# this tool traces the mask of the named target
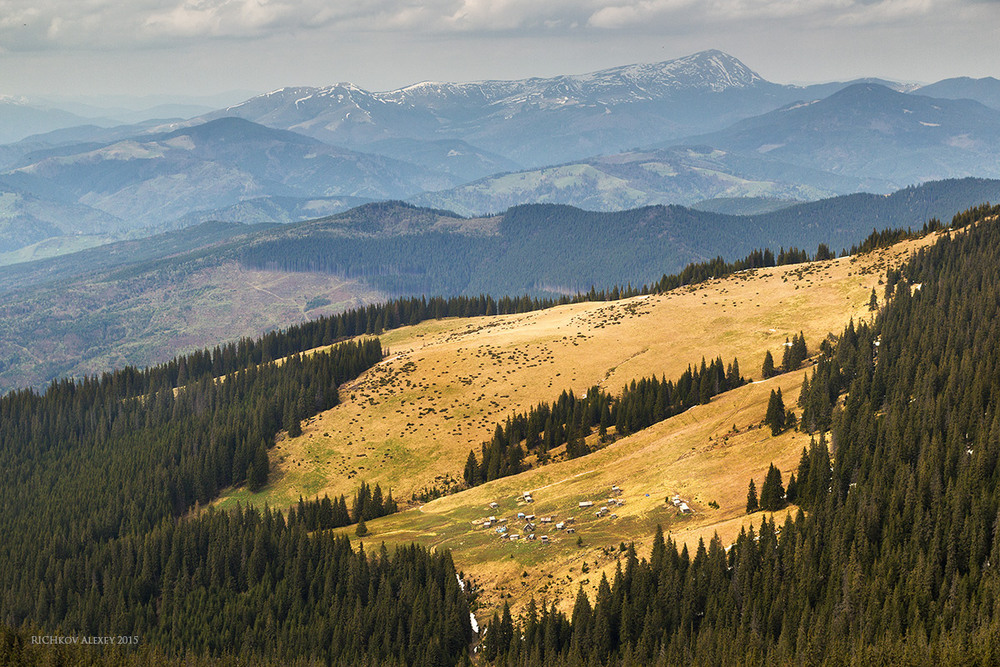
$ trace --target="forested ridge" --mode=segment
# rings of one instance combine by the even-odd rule
[[[330,218],[302,223],[254,239],[236,254],[249,267],[301,271],[317,271],[361,279],[391,295],[527,294],[542,297],[586,291],[592,285],[603,291],[615,285],[654,284],[660,275],[680,272],[689,264],[726,253],[730,259],[750,254],[755,249],[794,244],[811,249],[822,243],[836,251],[849,248],[873,226],[880,230],[907,228],[996,197],[996,181],[968,178],[927,183],[888,195],[857,194],[821,200],[753,216],[722,215],[678,206],[650,206],[622,211],[589,211],[557,204],[528,204],[513,207],[495,217],[489,234],[475,224],[463,226],[456,214],[414,207],[396,202],[366,205]],[[444,232],[432,223],[440,217],[452,219]]]
[[[192,507],[211,501],[223,487],[246,484],[252,491],[266,483],[269,469],[267,451],[279,429],[296,430],[300,420],[338,404],[338,386],[383,359],[378,339],[364,339],[305,356],[295,354],[278,363],[252,363],[220,378],[197,372],[182,387],[185,359],[143,372],[129,369],[89,379],[56,381],[42,394],[27,389],[0,399],[0,626],[64,635],[136,637],[151,660],[181,655],[236,656],[282,662],[304,656],[335,664],[355,664],[363,656],[376,662],[453,664],[463,656],[470,637],[468,606],[449,556],[413,547],[371,557],[352,551],[347,539],[305,532],[319,520],[327,521],[327,503],[301,504],[288,521],[277,511],[208,512],[180,520]],[[26,647],[26,633],[4,630],[0,661],[12,665],[35,659],[44,647]],[[393,510],[396,502],[363,485],[355,498],[356,520]]]
[[[699,664],[954,664],[993,665],[1000,661],[1000,355],[1000,206],[956,216],[956,227],[989,218],[918,252],[888,287],[895,295],[871,325],[850,325],[808,383],[831,404],[832,465],[826,468],[825,446],[816,445],[802,457],[799,501],[806,510],[778,526],[763,518],[758,528],[744,531],[728,551],[718,537],[690,551],[656,535],[650,559],[637,560],[633,550],[613,579],[602,581],[594,602],[581,592],[571,615],[534,603],[520,620],[496,616],[484,641],[485,656],[501,664]]]
[[[50,595],[40,588],[28,628],[19,633],[0,631],[0,664],[52,664],[42,656],[58,651],[54,647],[31,645],[30,634],[127,637],[124,646],[83,646],[75,658],[85,665],[92,659],[114,664],[131,657],[132,664],[147,664],[185,655],[237,659],[239,663],[286,664],[301,658],[303,664],[370,664],[411,665],[454,664],[466,655],[471,636],[468,602],[458,583],[450,555],[412,546],[367,555],[363,547],[355,551],[347,539],[328,532],[307,533],[302,525],[287,525],[279,511],[238,510],[231,512],[212,512],[190,521],[163,521],[149,533],[132,535],[92,549],[86,562],[65,561],[53,574],[55,589]],[[84,617],[75,617],[80,594],[84,597]]]

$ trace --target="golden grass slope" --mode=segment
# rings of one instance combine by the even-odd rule
[[[902,263],[916,247],[933,242],[932,236],[858,257],[752,271],[663,294],[608,303],[576,304],[520,315],[432,321],[383,335],[390,356],[342,391],[342,404],[310,420],[299,438],[280,437],[272,453],[272,482],[258,495],[235,490],[219,502],[224,505],[239,501],[287,507],[301,496],[351,494],[362,480],[391,488],[397,500],[406,500],[415,491],[460,478],[468,452],[490,437],[497,421],[540,402],[551,402],[565,388],[581,393],[596,383],[615,393],[630,381],[654,374],[674,379],[691,363],[721,355],[726,363],[738,357],[743,375],[758,378],[766,349],[780,362],[784,339],[802,330],[813,353],[827,333],[839,333],[850,319],[868,318],[870,291],[883,292],[880,282],[888,266]],[[781,386],[787,406],[794,407],[804,370],[736,389],[583,458],[552,464],[454,494],[369,524],[368,546],[415,542],[452,549],[456,563],[480,586],[485,615],[507,598],[517,609],[532,595],[569,606],[579,584],[591,591],[622,557],[621,543],[635,540],[641,553],[647,553],[657,523],[691,550],[717,532],[727,545],[751,522],[759,524],[761,515],[745,516],[747,481],[753,476],[759,487],[771,461],[788,477],[809,437],[792,431],[776,438],[760,426],[771,390]],[[549,542],[502,539],[494,529],[472,523],[491,515],[507,519],[508,532],[522,533],[517,512],[554,517],[552,525],[535,520],[535,536],[547,535]],[[606,503],[613,484],[623,488],[624,506],[607,506],[617,517],[596,517],[593,512]],[[677,493],[692,506],[693,514],[682,516],[666,498]],[[574,534],[553,529],[555,522],[574,517]],[[535,503],[523,503],[522,492],[533,491]],[[596,506],[581,511],[580,500],[593,500]]]
[[[413,543],[451,549],[456,562],[482,591],[481,599],[487,610],[496,609],[508,596],[515,610],[533,596],[570,608],[579,585],[595,590],[603,572],[612,578],[617,561],[624,559],[621,542],[635,541],[641,554],[647,556],[656,527],[659,523],[678,543],[686,544],[693,554],[700,538],[708,542],[716,531],[728,546],[743,527],[760,522],[762,514],[745,515],[748,479],[755,476],[758,487],[772,461],[787,476],[797,465],[802,447],[808,444],[809,436],[792,431],[775,438],[761,424],[771,390],[780,386],[787,397],[797,396],[804,370],[734,390],[587,456],[534,469],[430,502],[419,508],[368,523],[367,545]],[[520,534],[521,540],[513,541],[480,521],[492,515],[506,520],[507,534]],[[670,501],[677,493],[694,511],[683,516]],[[527,520],[517,520],[517,513],[535,514],[534,529],[523,530]],[[557,529],[557,523],[572,520],[573,533]],[[530,491],[534,502],[524,503],[523,492]],[[599,518],[595,513],[605,505],[609,514]],[[593,507],[579,508],[580,501],[594,501]],[[610,503],[611,498],[625,501],[623,506]],[[552,517],[552,523],[542,523],[539,517]],[[612,486],[621,488],[621,495],[612,494]],[[523,539],[533,533],[535,541]]]
[[[749,271],[664,294],[617,301],[575,304],[527,314],[433,321],[393,331],[381,337],[391,356],[350,385],[341,388],[342,404],[306,422],[301,438],[280,438],[272,452],[272,483],[259,495],[237,491],[222,499],[224,505],[236,499],[285,508],[302,496],[351,494],[362,480],[392,488],[395,498],[406,501],[416,491],[460,478],[470,448],[479,453],[481,443],[492,435],[496,422],[541,402],[551,402],[566,388],[580,394],[597,383],[613,393],[632,380],[655,374],[675,380],[689,364],[720,355],[726,363],[738,357],[744,376],[759,377],[764,352],[769,349],[779,363],[784,339],[802,330],[812,351],[829,332],[837,333],[852,319],[867,317],[871,289],[877,288],[888,263],[898,263],[925,239],[859,257]]]

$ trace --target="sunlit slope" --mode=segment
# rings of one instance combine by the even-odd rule
[[[674,379],[691,363],[721,355],[726,363],[737,356],[744,376],[759,378],[764,352],[770,349],[779,363],[784,339],[802,330],[812,352],[829,332],[839,332],[848,321],[869,316],[868,303],[873,286],[881,294],[880,280],[888,263],[901,262],[924,239],[858,257],[751,271],[665,294],[618,301],[577,304],[521,315],[442,320],[400,329],[382,337],[391,356],[352,385],[341,388],[343,404],[306,422],[302,437],[280,440],[271,451],[272,481],[262,493],[251,496],[240,490],[223,499],[224,505],[238,499],[285,508],[301,496],[351,494],[362,480],[392,488],[395,498],[405,501],[422,489],[460,480],[467,453],[492,435],[496,422],[540,402],[551,402],[566,388],[581,393],[597,383],[614,393],[631,380],[654,374]]]
[[[793,405],[805,370],[739,388],[617,442],[588,456],[557,463],[491,482],[367,524],[371,534],[364,539],[369,548],[384,541],[389,546],[411,542],[451,549],[456,563],[482,590],[481,600],[487,609],[497,608],[510,592],[513,606],[525,605],[532,595],[570,607],[580,582],[590,592],[598,585],[602,571],[613,577],[615,564],[626,557],[620,543],[634,541],[641,556],[647,556],[657,524],[693,552],[702,537],[707,543],[717,531],[726,545],[733,543],[740,530],[752,522],[759,526],[763,514],[745,515],[748,480],[753,477],[759,487],[771,462],[782,470],[784,479],[796,468],[802,448],[808,444],[809,436],[793,431],[772,438],[769,428],[760,427],[771,391],[779,388]],[[519,534],[523,538],[514,542],[478,521],[489,516],[506,519],[507,534]],[[516,520],[519,512],[536,515],[533,531],[522,531],[526,520]],[[693,511],[684,515],[669,501],[677,493]],[[573,534],[557,528],[557,523],[572,520]],[[600,518],[594,514],[601,506],[609,507],[609,515]],[[610,505],[609,498],[625,500],[624,505]],[[593,507],[580,508],[580,501],[594,501]],[[532,493],[533,503],[523,501],[525,491]],[[552,523],[542,523],[539,517],[552,517]],[[342,530],[353,537],[353,526]],[[523,539],[533,532],[535,541]],[[622,495],[611,492],[616,485]]]

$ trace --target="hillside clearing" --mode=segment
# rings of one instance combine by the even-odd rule
[[[285,508],[302,496],[351,494],[362,480],[392,489],[396,498],[404,501],[424,489],[445,488],[458,482],[470,448],[478,453],[482,442],[491,436],[497,422],[570,389],[579,395],[597,383],[614,394],[630,381],[653,374],[675,380],[688,366],[718,355],[727,363],[738,357],[743,376],[759,379],[761,362],[767,349],[780,361],[784,340],[802,330],[812,353],[826,334],[840,331],[850,319],[869,318],[868,299],[890,264],[897,264],[928,239],[906,243],[855,258],[753,270],[664,294],[616,301],[574,304],[525,314],[436,320],[388,332],[381,339],[390,356],[356,381],[341,388],[342,404],[303,423],[303,436],[289,440],[282,436],[271,451],[272,484],[250,499],[240,492],[221,498],[224,506],[237,497]]]

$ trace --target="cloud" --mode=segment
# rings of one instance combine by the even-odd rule
[[[667,27],[679,21],[696,25],[735,24],[747,21],[794,20],[816,23],[831,23],[838,22],[856,24],[883,22],[889,20],[921,17],[937,9],[958,3],[946,0],[701,0],[625,0],[615,3],[609,3],[589,16],[588,25],[595,28],[616,30],[644,28]]]
[[[69,48],[124,49],[206,39],[252,39],[300,31],[407,32],[425,35],[526,33],[575,34],[591,30],[601,31],[656,30],[675,32],[694,26],[733,25],[755,21],[788,20],[819,25],[853,25],[922,19],[934,14],[946,16],[963,7],[996,7],[998,3],[979,0],[400,0],[131,0],[127,4],[114,0],[0,0],[0,50],[13,51]]]

